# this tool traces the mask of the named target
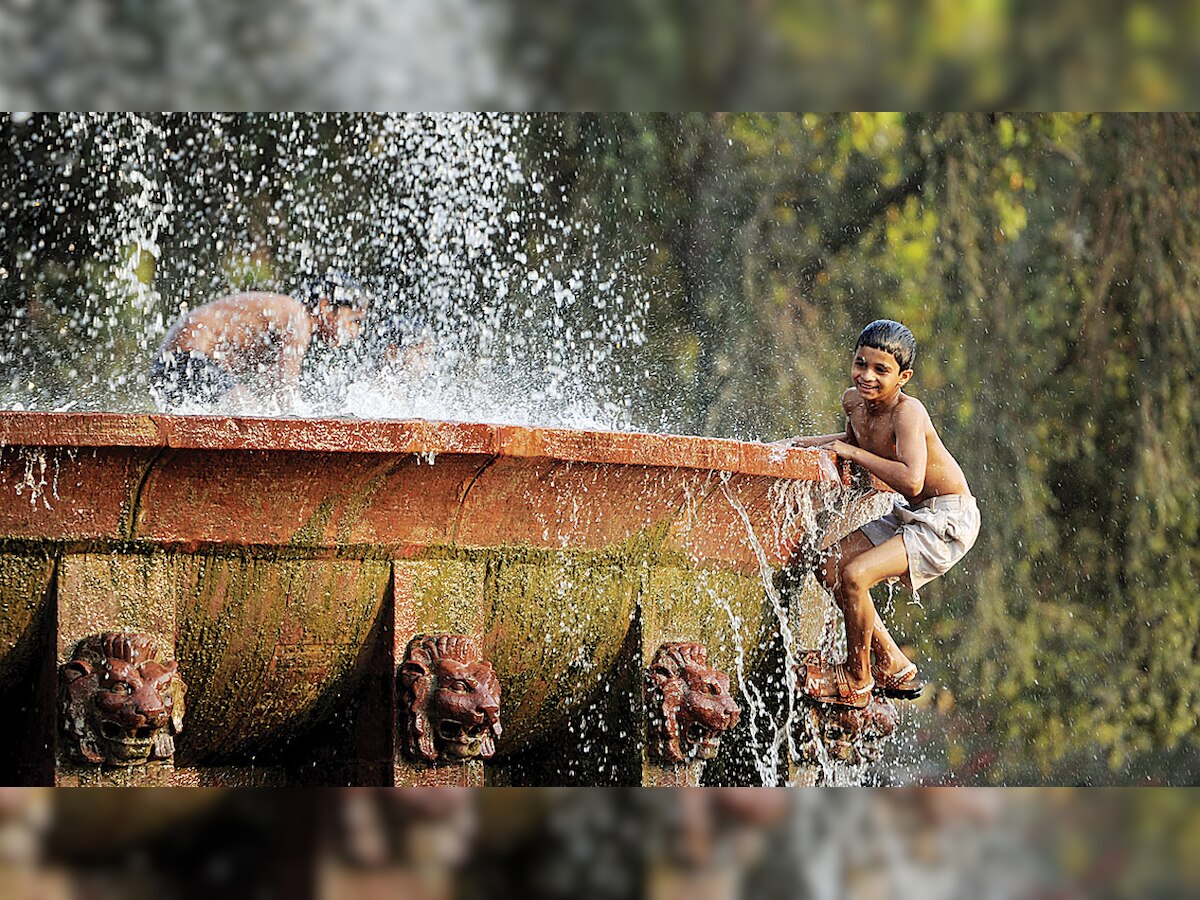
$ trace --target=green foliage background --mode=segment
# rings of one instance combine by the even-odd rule
[[[1193,116],[1149,115],[693,114],[547,119],[545,142],[559,146],[571,204],[604,209],[618,198],[638,212],[600,216],[654,249],[645,265],[655,284],[649,329],[660,397],[686,431],[764,439],[837,430],[850,349],[861,325],[879,316],[903,320],[915,331],[921,348],[911,392],[922,399],[980,498],[985,531],[964,564],[923,592],[924,610],[897,603],[900,628],[945,692],[947,765],[962,781],[1194,782],[1200,775],[1200,605],[1195,590],[1200,568],[1200,407],[1195,388],[1200,361],[1200,120]]]
[[[520,131],[524,154],[546,179],[545,213],[599,223],[601,244],[635,256],[650,299],[638,386],[641,425],[761,440],[837,430],[850,349],[861,325],[879,316],[900,319],[914,330],[921,349],[910,392],[922,399],[980,499],[985,528],[976,548],[960,566],[922,592],[923,608],[895,603],[896,629],[941,689],[927,739],[953,781],[995,783],[1193,783],[1200,779],[1200,512],[1196,487],[1200,464],[1200,117],[1189,115],[682,114],[533,116]],[[87,227],[93,198],[55,164],[50,121],[0,128],[0,175],[13,189],[0,202],[0,271],[0,294],[14,392],[28,372],[69,392],[86,376],[144,365],[143,348],[110,342],[102,359],[70,351],[89,339],[71,307],[106,308],[114,297],[95,270],[96,236]],[[186,228],[272,238],[265,221],[288,158],[271,143],[273,118],[231,119],[232,139],[204,140],[204,121],[180,119],[178,155],[194,133],[206,192],[230,199],[218,208],[175,198]],[[285,262],[243,245],[203,261],[201,276],[181,285],[167,236],[159,266],[137,274],[172,291],[205,295],[231,283],[286,285]],[[335,168],[345,119],[321,119],[322,150]],[[350,203],[357,191],[350,172],[330,208]],[[235,171],[221,168],[230,146],[249,161]],[[57,204],[29,201],[59,193]]]

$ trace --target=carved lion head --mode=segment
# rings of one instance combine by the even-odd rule
[[[163,661],[155,640],[145,634],[110,632],[86,638],[77,647],[71,659],[60,671],[60,703],[63,727],[71,750],[90,763],[124,767],[141,764],[153,759],[170,759],[174,752],[173,736],[182,732],[186,686],[178,674],[177,661]]]
[[[500,686],[491,664],[482,660],[474,642],[463,635],[419,635],[409,643],[405,660],[400,669],[401,707],[406,717],[405,744],[410,755],[428,761],[489,758],[495,753],[495,742],[502,732],[499,718]]]
[[[898,713],[893,703],[884,697],[873,696],[869,704],[861,710],[842,707],[823,708],[818,711],[820,723],[820,732],[830,757],[854,765],[859,765],[877,760],[887,739],[895,730],[898,719]]]
[[[717,754],[722,734],[737,724],[741,710],[730,694],[728,676],[708,665],[705,645],[695,643],[666,643],[658,650],[647,674],[648,704],[651,722],[651,750],[660,758],[673,763],[682,763],[692,759],[709,760]]]
[[[898,722],[898,713],[894,704],[882,696],[873,696],[867,706],[862,709],[826,705],[806,704],[803,716],[796,724],[795,736],[804,762],[810,765],[820,765],[830,760],[856,766],[877,760]],[[813,742],[818,740],[824,749],[818,749]]]

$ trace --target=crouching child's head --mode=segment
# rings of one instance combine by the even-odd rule
[[[316,323],[318,334],[334,347],[343,346],[359,337],[371,302],[371,295],[362,282],[347,273],[330,269],[322,276],[311,280],[305,293],[304,301]]]

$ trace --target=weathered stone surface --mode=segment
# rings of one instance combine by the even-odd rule
[[[504,735],[498,746],[501,755],[525,747],[530,740],[568,724],[574,712],[600,684],[613,665],[632,620],[635,602],[647,558],[642,544],[624,554],[552,553],[515,548],[457,553],[449,557],[394,562],[395,648],[397,659],[402,659],[409,640],[420,633],[460,633],[476,639],[485,658],[491,661],[504,686],[503,709]]]
[[[104,446],[76,447],[53,444],[41,446],[4,446],[0,442],[0,540],[51,541],[120,540],[129,536],[130,518],[137,503],[138,492],[147,469],[159,451],[153,448]],[[0,413],[0,431],[7,414]]]
[[[313,729],[361,718],[359,709],[394,710],[393,674],[414,635],[461,634],[473,639],[504,685],[494,768],[516,753],[533,753],[548,735],[595,735],[603,723],[579,721],[605,689],[622,685],[610,708],[637,710],[641,669],[662,642],[702,642],[713,666],[739,679],[752,677],[778,627],[763,584],[779,567],[851,528],[849,478],[830,454],[705,438],[448,423],[20,413],[0,413],[0,568],[21,571],[0,588],[11,608],[0,637],[16,643],[34,634],[57,584],[58,620],[46,626],[49,679],[80,639],[103,630],[128,627],[152,634],[175,653],[189,682],[189,726],[179,745],[180,764],[200,771],[239,765],[249,771],[296,764],[274,758],[282,749],[302,757]],[[371,758],[338,759],[329,777],[394,765],[397,783],[477,783],[484,777],[478,761],[405,770],[392,732],[369,737],[356,724],[350,744],[370,743]],[[820,624],[820,598],[793,595],[788,620],[795,636]],[[357,686],[367,678],[384,685],[364,702]],[[630,755],[639,758],[642,745],[630,734]],[[642,632],[630,632],[640,603]]]
[[[712,472],[737,473],[724,490],[750,506],[779,479],[840,484],[841,477],[824,451],[792,450],[712,438],[525,428],[517,426],[422,422],[384,422],[0,412],[0,484],[31,503],[0,503],[0,537],[76,540],[101,537],[175,543],[292,544],[333,547],[359,543],[395,546],[451,542],[469,547],[513,543],[528,546],[594,548],[626,540],[643,529],[672,520],[675,511],[719,487]],[[717,539],[738,516],[737,510],[713,507],[722,520],[709,529],[684,522],[682,543],[697,557],[712,552],[747,563],[749,547]],[[767,541],[772,560],[790,542]]]
[[[0,768],[8,785],[44,785],[51,781],[54,755],[46,750],[53,747],[56,724],[55,704],[49,699],[54,696],[56,673],[53,645],[55,638],[54,558],[32,547],[28,552],[0,553],[0,682],[8,686],[0,703],[0,720],[10,724],[0,732]]]
[[[597,550],[618,546],[645,530],[671,521],[689,493],[700,489],[708,475],[694,470],[654,469],[638,464],[600,464],[549,459],[501,458],[484,468],[464,498],[456,543],[468,547],[517,546],[552,549]]]
[[[275,560],[219,555],[188,556],[190,581],[179,611],[178,657],[188,676],[191,691],[189,736],[181,751],[187,765],[245,762],[265,745],[278,745],[331,715],[345,715],[353,697],[368,653],[368,638],[380,615],[391,568],[387,561],[296,558]],[[272,764],[272,759],[256,759],[256,764]]]
[[[442,763],[435,765],[423,764],[414,764],[402,758],[396,761],[393,772],[393,784],[399,788],[421,787],[426,788],[472,788],[490,786],[490,781],[487,776],[487,765],[481,760],[466,760],[455,763]]]
[[[0,684],[27,683],[30,679],[29,669],[38,650],[36,630],[45,611],[44,607],[50,600],[48,592],[55,565],[53,558],[15,553],[0,553]]]
[[[768,603],[764,603],[764,587],[761,577],[714,569],[696,570],[684,565],[668,565],[660,563],[649,571],[641,597],[642,654],[645,660],[650,661],[663,644],[674,642],[696,642],[704,645],[711,665],[735,677],[738,670],[749,671],[757,666],[761,658],[760,642],[765,632],[778,628]]]
[[[822,755],[832,761],[856,766],[877,760],[897,726],[898,713],[892,701],[875,695],[864,709],[854,709],[800,701],[802,720],[796,734],[802,757],[797,762],[802,765],[815,766],[820,764]],[[819,750],[812,744],[813,736],[822,743],[823,750]]]
[[[580,708],[612,668],[632,621],[641,560],[636,557],[549,554],[545,557],[501,557],[493,567],[491,615],[487,625],[485,646],[502,679],[505,691],[504,719],[506,731],[503,749],[522,747],[548,732],[574,723]]]
[[[191,558],[162,554],[141,555],[117,553],[72,553],[63,556],[59,569],[57,597],[57,644],[59,665],[65,664],[79,642],[92,635],[106,631],[123,629],[148,634],[167,652],[174,646],[178,607],[190,589],[198,565]]]
[[[412,454],[470,454],[616,465],[633,465],[731,472],[810,481],[842,477],[818,461],[833,456],[825,451],[781,448],[717,438],[642,433],[582,431],[506,425],[437,422],[421,420],[391,421],[74,413],[0,412],[0,447],[100,447]]]
[[[423,546],[449,543],[458,524],[461,497],[488,457],[452,455],[432,466],[419,457],[376,454],[278,451],[273,453],[233,451],[182,450],[165,453],[146,482],[135,528],[136,539],[160,544],[310,547],[314,548]]]
[[[395,656],[401,660],[410,641],[419,633],[457,633],[469,635],[477,640],[483,636],[492,603],[485,595],[486,560],[483,556],[415,561],[396,561],[393,565],[393,589],[395,604]]]
[[[160,416],[105,413],[50,413],[17,411],[0,413],[0,446],[76,447],[156,447],[166,445],[166,434]]]

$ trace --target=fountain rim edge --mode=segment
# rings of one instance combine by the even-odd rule
[[[725,438],[629,431],[613,431],[422,419],[377,419],[266,417],[87,412],[0,411],[0,447],[86,448],[131,447],[188,450],[243,450],[341,453],[371,453],[436,455],[445,454],[541,459],[567,463],[692,469],[807,481],[831,481],[829,462],[837,463],[832,451],[778,446]],[[842,482],[848,482],[848,470],[842,469]]]

